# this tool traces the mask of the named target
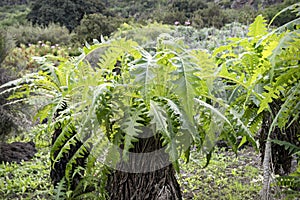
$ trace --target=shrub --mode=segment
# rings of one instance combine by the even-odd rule
[[[27,4],[31,1],[33,0],[1,0],[0,2],[0,6],[13,5],[18,5]]]
[[[39,40],[40,41],[48,41],[53,44],[70,45],[72,40],[73,34],[69,32],[69,30],[65,27],[60,26],[53,23],[46,27],[42,27],[37,25],[28,24],[24,25],[16,25],[8,28],[8,30],[9,34],[13,36],[15,38],[17,46],[20,46],[20,44],[26,44],[24,45],[33,44],[37,44]]]
[[[262,14],[266,19],[266,20],[270,22],[271,19],[280,11],[290,5],[292,5],[300,1],[296,0],[285,0],[283,3],[271,5],[260,11],[259,10],[259,14]],[[273,23],[272,25],[279,26],[280,26],[296,18],[295,14],[293,14],[290,10],[279,15]]]
[[[85,15],[83,19],[81,21],[79,26],[74,30],[77,35],[79,41],[85,41],[92,42],[94,38],[95,39],[100,40],[101,36],[101,35],[106,36],[110,36],[113,32],[117,30],[117,29],[124,20],[118,17],[105,16],[99,13],[95,14]]]
[[[150,48],[155,46],[158,36],[164,33],[169,34],[178,39],[183,40],[186,45],[193,49],[205,49],[211,51],[217,47],[227,44],[227,39],[231,37],[244,37],[247,33],[248,27],[239,23],[235,22],[236,23],[225,24],[222,28],[218,29],[213,27],[207,28],[197,29],[197,27],[194,27],[194,21],[192,21],[192,26],[178,25],[179,26],[172,25],[168,25],[155,22],[147,25],[133,24],[123,24],[111,37],[118,38],[122,38],[133,39],[141,45],[141,46]]]
[[[4,105],[9,102],[5,99],[9,96],[7,95],[0,95],[0,140],[3,140],[6,135],[11,132],[12,128],[17,126],[16,125],[16,124],[13,117],[13,112],[12,107]],[[9,38],[8,37],[5,32],[1,31],[0,32],[0,85],[1,85],[17,77],[14,77],[9,69],[5,69],[3,66],[3,62],[9,53],[9,52],[13,47],[13,41]],[[0,90],[1,94],[2,90]]]
[[[173,36],[178,38],[178,37],[183,39],[185,44],[186,44],[191,48],[199,49],[204,49],[208,51],[213,51],[215,48],[228,43],[227,39],[233,37],[244,37],[247,33],[247,26],[234,22],[236,23],[225,24],[222,28],[218,29],[213,27],[198,29],[193,26],[178,26],[175,28],[173,28],[170,34]]]
[[[193,17],[196,18],[201,19],[203,22],[203,27],[213,27],[211,26],[218,28],[222,27],[226,22],[227,24],[227,20],[224,16],[222,9],[216,4],[209,4],[209,7],[207,8],[198,10],[194,12]]]
[[[50,42],[46,42],[40,41],[36,44],[29,44],[29,46],[22,44],[20,46],[13,49],[3,62],[3,67],[12,71],[16,74],[20,75],[24,75],[27,72],[32,72],[37,71],[40,65],[36,60],[32,59],[34,56],[38,57],[48,55],[61,56],[59,57],[68,58],[69,56],[68,52],[71,50],[65,47],[61,46],[58,44],[53,44],[53,46]]]
[[[156,45],[156,41],[159,35],[163,33],[170,33],[172,29],[171,30],[171,26],[162,24],[160,23],[155,22],[147,25],[134,24],[134,23],[129,24],[125,23],[122,25],[120,27],[112,36],[112,37],[117,38],[122,38],[126,37],[128,39],[134,39],[138,44],[142,46],[153,47]]]
[[[24,5],[16,5],[12,6],[5,6],[1,7],[0,5],[0,27],[4,29],[10,26],[17,24],[24,24],[27,22],[26,17],[30,10],[28,6]]]
[[[204,9],[197,10],[197,11],[193,13],[191,20],[193,26],[198,28],[209,27],[221,28],[222,27],[226,24],[234,22],[238,22],[247,25],[251,23],[254,19],[257,13],[252,6],[245,6],[242,8],[237,10],[235,9],[221,9],[219,5],[215,4],[209,4],[209,7]]]
[[[251,6],[247,5],[240,9],[226,9],[222,10],[222,14],[226,20],[225,19],[225,24],[233,22],[237,22],[241,23],[245,25],[248,25],[253,22],[257,14],[257,11]]]
[[[184,12],[180,11],[172,11],[168,12],[164,12],[163,14],[159,14],[155,15],[154,20],[159,21],[160,21],[165,24],[169,24],[173,25],[177,20],[180,24],[184,24],[184,23],[187,19],[187,17],[186,17]]]
[[[96,12],[102,13],[106,13],[105,8],[101,0],[84,0],[86,1],[78,0],[58,0],[54,1],[44,0],[35,1],[32,5],[31,12],[27,15],[27,19],[33,23],[42,25],[47,26],[52,23],[58,23],[67,27],[71,32],[75,27],[79,25],[81,20],[85,14],[98,13]]]

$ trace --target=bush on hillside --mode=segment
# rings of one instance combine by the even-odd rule
[[[224,25],[229,23],[236,22],[246,25],[248,25],[252,23],[257,15],[257,11],[251,6],[247,5],[240,9],[223,9],[222,12],[222,16],[226,19]]]
[[[0,2],[0,6],[15,5],[20,5],[27,4],[33,0],[1,0]]]
[[[117,30],[120,25],[124,22],[124,19],[117,17],[105,16],[99,13],[95,14],[85,15],[83,19],[81,20],[80,24],[74,31],[76,34],[77,39],[75,40],[82,42],[86,41],[90,43],[95,39],[99,40],[100,42],[101,35],[104,36],[110,36],[113,32]]]
[[[57,23],[68,28],[70,31],[80,24],[81,19],[83,18],[85,14],[100,13],[107,14],[106,9],[103,3],[103,1],[99,0],[84,0],[86,1],[78,0],[58,0],[54,1],[44,0],[38,0],[33,3],[31,8],[31,12],[27,15],[27,19],[34,24],[38,24],[40,25],[47,26],[52,23]]]
[[[164,24],[174,25],[175,22],[179,22],[179,24],[184,24],[187,20],[188,18],[186,17],[184,12],[180,11],[171,11],[169,12],[165,12],[161,14],[158,14],[154,15],[153,19],[156,21],[162,22]]]
[[[114,38],[123,38],[132,39],[140,45],[144,47],[155,47],[157,39],[161,33],[171,33],[172,29],[171,26],[155,22],[145,25],[137,24],[133,23],[129,24],[125,23],[121,25],[119,29],[111,36]]]
[[[43,56],[48,55],[58,56],[66,59],[70,57],[70,52],[74,51],[73,50],[64,46],[60,46],[59,44],[52,44],[49,42],[44,42],[40,41],[36,44],[29,44],[29,46],[22,44],[18,47],[14,48],[8,55],[2,64],[3,68],[10,69],[10,71],[15,73],[16,75],[21,76],[25,74],[26,73],[35,72],[39,70],[40,68],[40,64],[32,57],[39,57]]]
[[[285,8],[289,6],[299,2],[299,0],[285,0],[283,3],[271,5],[267,7],[260,11],[259,12],[258,14],[262,14],[267,21],[270,22],[273,17],[279,12]],[[289,10],[279,15],[273,23],[272,25],[276,26],[280,26],[285,24],[288,22],[294,20],[292,19],[296,19],[297,16]]]
[[[33,44],[37,44],[39,40],[40,41],[48,41],[53,44],[70,45],[71,45],[72,41],[73,34],[69,32],[69,30],[65,27],[63,27],[59,25],[51,23],[50,25],[46,27],[42,27],[37,25],[28,24],[24,25],[20,25],[12,26],[8,28],[8,31],[11,36],[15,38],[17,46],[20,46],[20,44],[26,44],[24,45]]]
[[[8,102],[7,98],[9,94],[3,94],[1,95],[0,96],[0,141],[4,139],[6,135],[8,135],[12,130],[12,129],[17,127],[17,124],[13,116],[13,108],[10,106],[5,106]],[[3,62],[7,56],[14,45],[13,42],[4,31],[0,31],[0,85],[1,85],[15,78],[14,74],[12,74],[10,70],[3,67]],[[1,94],[2,90],[0,90]]]
[[[0,28],[5,29],[10,26],[12,26],[18,24],[25,24],[27,21],[26,17],[27,15],[30,11],[29,7],[26,5],[13,5],[9,6],[5,6],[1,7],[0,5]]]

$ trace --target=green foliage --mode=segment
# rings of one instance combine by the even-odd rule
[[[257,130],[252,133],[256,133],[262,121],[261,113],[265,113],[272,120],[269,127],[265,131],[269,138],[275,129],[280,130],[278,134],[282,134],[294,145],[299,145],[298,141],[299,133],[294,130],[299,130],[299,66],[299,21],[299,17],[292,21],[270,32],[267,29],[266,21],[260,14],[249,28],[248,38],[242,39],[235,38],[231,44],[217,49],[214,53],[219,63],[224,66],[220,71],[219,76],[226,79],[230,83],[232,90],[231,99],[233,100],[231,105],[234,109],[239,108],[238,114],[242,117],[243,121],[247,120],[246,124],[251,126],[249,130]],[[286,10],[295,8],[298,13],[297,7],[299,3],[287,8]],[[287,147],[287,141],[278,142],[276,142]],[[282,155],[275,154],[278,161]],[[246,113],[254,111],[254,114],[249,115]],[[252,122],[258,128],[252,128]],[[290,151],[287,156],[292,156]],[[240,103],[243,106],[236,106]],[[278,111],[275,107],[278,106]],[[249,121],[249,116],[252,116]]]
[[[278,4],[268,6],[259,12],[261,14],[262,14],[267,21],[270,22],[275,15],[285,8],[291,5],[298,3],[298,1],[296,0],[286,0]],[[290,21],[294,20],[296,17],[294,13],[290,10],[290,11],[284,13],[278,16],[277,18],[272,25],[276,26],[278,27],[283,25]]]
[[[194,151],[191,152],[190,162],[182,165],[181,173],[179,175],[179,180],[182,190],[183,196],[187,199],[191,199],[195,200],[200,199],[244,200],[245,199],[254,200],[258,198],[262,185],[262,174],[260,170],[259,161],[257,160],[257,156],[254,150],[250,148],[251,149],[244,149],[239,152],[239,156],[237,156],[231,150],[227,151],[223,149],[216,149],[212,157],[209,165],[205,168],[202,167],[206,164],[204,156]]]
[[[3,0],[0,2],[0,6],[15,5],[13,6],[27,4],[31,2],[33,0]]]
[[[275,140],[271,140],[271,142],[284,146],[291,154],[295,154],[295,155],[300,153],[300,147],[299,147],[295,145],[285,141]]]
[[[9,81],[30,72],[37,72],[40,65],[37,60],[32,58],[47,55],[54,55],[66,58],[69,58],[69,54],[68,52],[72,53],[72,50],[70,50],[66,47],[61,46],[57,44],[53,45],[49,42],[43,43],[45,42],[40,41],[36,44],[30,44],[30,46],[20,45],[20,47],[13,47],[13,40],[7,37],[6,36],[7,40],[4,48],[6,52],[2,51],[2,55],[3,60],[0,67],[1,73],[1,80],[0,85],[4,84]],[[21,103],[21,101],[17,104],[18,100],[14,101],[5,99],[10,95],[8,94],[0,94],[1,104],[1,133],[1,137],[10,133],[18,134],[24,131],[31,125],[35,109],[31,109]],[[33,103],[36,108],[40,105],[38,102]]]
[[[185,13],[180,11],[174,10],[176,11],[171,11],[161,13],[163,14],[157,13],[153,13],[155,14],[153,18],[153,20],[160,22],[162,22],[164,24],[174,25],[175,22],[179,22],[180,24],[184,24],[188,19],[185,15]]]
[[[5,6],[1,7],[0,5],[0,27],[3,29],[8,28],[6,27],[12,26],[16,24],[25,24],[27,20],[26,21],[26,16],[29,12],[30,10],[28,6],[26,5],[16,5],[12,6]]]
[[[13,108],[6,105],[9,101],[8,102],[6,98],[10,95],[0,95],[0,139],[3,140],[5,136],[9,134],[12,130],[12,128],[17,128],[17,120],[13,117],[15,117]],[[0,32],[0,81],[0,85],[1,85],[12,79],[17,77],[12,73],[12,70],[8,69],[7,70],[4,66],[4,61],[7,57],[14,46],[14,42],[13,41],[5,32],[1,31]],[[2,89],[0,91],[1,92],[4,90]]]
[[[13,40],[10,38],[9,37],[7,33],[3,31],[1,31],[0,34],[0,67],[2,63],[6,57],[8,55],[10,51],[14,46],[15,45]]]
[[[249,27],[249,31],[248,36],[253,37],[257,37],[267,34],[266,21],[260,14],[259,16],[257,16],[255,20]]]
[[[44,199],[48,198],[52,196],[51,186],[51,182],[48,175],[49,174],[50,166],[47,152],[37,153],[38,157],[34,158],[33,163],[27,162],[22,162],[20,168],[20,165],[15,163],[8,164],[1,164],[0,173],[0,183],[1,187],[0,192],[1,197],[8,199],[16,199],[21,196],[24,198],[33,198],[33,199],[37,198]]]
[[[248,31],[248,27],[244,25],[237,23],[230,23],[232,24],[227,24],[222,27],[223,28],[218,29],[213,27],[198,29],[194,28],[194,26],[175,26],[177,27],[171,26],[172,30],[170,34],[175,37],[183,38],[184,42],[191,48],[198,48],[206,50],[210,52],[211,52],[216,48],[223,45],[228,44],[229,42],[228,38],[234,37],[238,37],[242,38],[245,37]]]
[[[68,45],[72,45],[76,46],[77,45],[73,43],[72,39],[74,36],[74,34],[69,32],[70,31],[66,28],[57,24],[49,23],[47,27],[43,27],[35,25],[30,24],[26,23],[28,24],[18,25],[14,25],[7,28],[7,32],[14,37],[18,46],[21,44],[27,45],[32,44],[36,44],[40,41],[47,41],[53,44]]]
[[[201,10],[198,10],[195,14],[195,15],[199,15],[201,19],[204,23],[203,25],[206,27],[214,27],[219,28],[226,23],[227,23],[226,18],[223,16],[221,8],[218,5],[214,4],[209,4],[209,7],[205,9]]]
[[[267,34],[265,21],[263,20],[262,16],[258,16],[253,24],[249,28],[248,36],[250,36],[250,40],[241,39],[239,40],[235,39],[233,43],[229,44],[226,49],[222,47],[216,50],[214,54],[219,56],[220,60],[226,58],[221,71],[220,76],[227,79],[244,88],[241,92],[248,94],[243,97],[244,104],[244,108],[255,109],[251,106],[247,105],[248,101],[255,105],[258,113],[267,108],[272,99],[278,97],[279,91],[274,90],[274,87],[269,87],[265,85],[271,79],[265,79],[274,77],[272,66],[275,54],[273,50],[276,48],[281,49],[281,47],[277,45],[277,36],[269,36],[269,41],[260,41],[260,38],[263,38]],[[269,92],[270,93],[263,93],[257,94],[262,90],[256,90],[264,85]],[[236,46],[244,48],[239,56],[235,54]],[[277,86],[282,92],[282,83]],[[290,33],[286,33],[285,41],[289,37]],[[227,52],[222,55],[218,55],[220,51]],[[280,76],[285,76],[290,73],[285,73]],[[242,94],[237,100],[241,101]],[[262,94],[265,98],[260,98]],[[260,104],[256,103],[260,100]],[[257,44],[258,40],[261,43]],[[236,104],[238,102],[232,101]],[[271,58],[268,60],[265,58]],[[258,109],[258,105],[261,107]]]
[[[113,33],[112,38],[124,38],[131,39],[135,41],[140,45],[144,47],[151,48],[152,48],[156,46],[157,38],[158,38],[160,34],[165,33],[170,34],[172,27],[168,25],[165,25],[160,23],[154,22],[155,23],[150,23],[146,25],[143,25],[135,23],[126,23],[122,24],[118,30]]]
[[[57,127],[61,127],[61,132],[53,144],[50,155],[54,162],[60,160],[79,140],[84,144],[72,156],[68,162],[65,172],[66,187],[69,191],[74,174],[73,167],[77,158],[82,158],[85,151],[91,151],[89,159],[94,160],[100,156],[112,168],[121,156],[125,160],[138,139],[144,136],[141,127],[149,127],[151,131],[160,137],[164,147],[175,167],[179,157],[183,156],[188,160],[190,144],[195,143],[202,147],[205,154],[210,154],[216,142],[221,136],[225,139],[230,138],[231,144],[235,150],[239,144],[235,142],[237,136],[234,132],[233,126],[221,112],[227,107],[214,96],[222,96],[222,84],[212,76],[217,68],[207,54],[203,51],[186,49],[182,42],[166,34],[162,34],[158,39],[155,50],[148,51],[132,41],[121,39],[102,42],[83,48],[81,56],[66,61],[62,58],[44,57],[42,72],[29,74],[15,81],[6,84],[1,87],[9,87],[16,92],[11,98],[21,98],[35,102],[39,101],[44,104],[39,113],[40,120],[48,118],[48,132],[53,132]],[[86,57],[93,52],[99,52],[99,67],[91,67]],[[247,137],[251,141],[251,134],[238,116],[233,114],[237,121],[237,125],[241,126]],[[114,71],[117,62],[120,62],[121,73],[115,75]],[[122,156],[117,153],[113,145],[122,146]],[[95,162],[87,166],[86,171],[92,170]],[[224,121],[227,125],[228,131],[223,131]],[[60,112],[59,117],[54,114]]]
[[[96,14],[85,15],[81,21],[79,26],[77,26],[75,30],[74,30],[77,35],[78,39],[78,41],[86,41],[90,43],[92,43],[93,39],[96,39],[100,41],[102,36],[109,36],[118,29],[118,28],[123,21],[124,20],[118,17],[105,16],[102,14],[98,13]]]
[[[227,140],[235,152],[247,139],[256,147],[255,135],[260,128],[263,118],[263,113],[270,112],[270,104],[279,99],[283,102],[279,112],[275,114],[270,131],[275,127],[286,128],[299,119],[299,57],[299,18],[269,33],[263,16],[258,16],[250,26],[247,38],[233,38],[229,41],[224,41],[225,45],[215,49],[213,54],[215,61],[206,53],[198,49],[191,49],[180,39],[172,37],[172,35],[189,33],[193,36],[199,34],[199,41],[206,40],[217,29],[204,29],[208,32],[198,32],[191,27],[158,25],[155,30],[150,24],[144,28],[130,26],[126,24],[120,28],[131,34],[128,38],[141,35],[139,43],[124,39],[121,31],[114,35],[114,39],[107,41],[102,37],[92,45],[86,44],[81,55],[70,59],[63,48],[61,52],[53,52],[49,45],[46,50],[53,54],[57,54],[57,57],[48,55],[36,59],[42,64],[41,71],[28,74],[17,80],[4,84],[0,88],[6,90],[0,94],[7,94],[14,92],[10,98],[35,104],[38,102],[41,106],[37,115],[41,121],[48,118],[48,126],[41,131],[53,132],[61,127],[61,132],[53,144],[50,153],[50,158],[54,161],[60,161],[78,141],[84,143],[69,159],[66,167],[63,181],[57,186],[57,196],[72,199],[81,195],[91,195],[99,193],[105,197],[106,164],[113,168],[121,158],[127,160],[131,151],[144,133],[141,129],[147,127],[158,136],[176,169],[180,156],[189,161],[190,146],[196,144],[209,161],[214,151],[215,142],[220,139]],[[77,159],[83,158],[86,151],[90,151],[85,169],[75,168]],[[75,189],[71,190],[72,179],[77,173],[82,173],[84,177]],[[88,61],[91,54],[98,54],[98,66]],[[99,177],[98,181],[89,175],[98,170]],[[32,49],[28,47],[29,54],[42,46],[33,45]],[[147,38],[158,38],[154,43],[146,44]],[[222,36],[228,30],[224,29],[218,33]],[[166,29],[171,34],[159,34]],[[238,135],[244,137],[240,143],[237,139]],[[93,190],[82,190],[82,185]],[[221,16],[215,8],[216,16]],[[19,50],[27,49],[22,45]],[[103,163],[97,162],[100,157]],[[120,153],[117,147],[122,147]]]
[[[62,0],[56,1],[38,0],[33,2],[30,13],[27,15],[27,19],[33,23],[33,24],[37,24],[47,26],[52,23],[57,23],[68,28],[70,30],[72,30],[78,25],[85,14],[90,14],[98,12],[104,14],[106,13],[105,8],[101,0],[88,0],[84,1],[76,0],[73,1],[69,0],[68,1]]]
[[[34,72],[38,71],[40,65],[38,61],[33,58],[48,55],[59,56],[65,58],[69,58],[69,54],[68,51],[72,51],[67,48],[68,47],[61,46],[58,44],[52,44],[49,42],[47,42],[40,41],[35,44],[29,44],[29,46],[24,45],[22,44],[18,47],[13,48],[2,64],[3,68],[8,69],[16,76],[20,76],[25,74],[27,72]]]
[[[184,44],[188,46],[187,48],[208,50],[210,52],[214,50],[215,48],[229,43],[228,38],[235,37],[242,38],[246,36],[248,31],[248,27],[239,23],[235,23],[227,24],[220,29],[214,28],[213,27],[207,28],[197,29],[192,26],[185,26],[181,25],[177,26],[173,26],[154,22],[146,25],[136,24],[131,23],[131,24],[124,23],[112,36],[114,38],[126,37],[126,38],[135,40],[140,45],[147,48],[152,48],[156,46],[157,41],[156,39],[160,34],[165,33],[169,34],[174,37],[183,40]]]
[[[288,175],[284,176],[280,176],[276,178],[277,184],[280,186],[284,187],[284,189],[283,191],[286,195],[288,199],[291,199],[299,196],[300,192],[299,193],[300,183],[300,163],[298,162],[298,164],[295,171]],[[271,141],[274,143],[284,146],[285,149],[289,150],[290,154],[294,155],[295,159],[297,159],[297,161],[299,161],[300,152],[300,147],[285,141],[273,140]]]
[[[53,189],[49,176],[50,169],[49,152],[49,147],[50,143],[46,133],[42,133],[36,134],[38,129],[42,127],[36,127],[36,129],[22,136],[14,137],[8,140],[9,142],[18,141],[35,141],[36,147],[38,149],[38,153],[36,153],[34,158],[30,161],[25,162],[21,162],[21,164],[13,163],[0,163],[0,196],[4,199],[17,199],[21,198],[26,199],[50,199],[53,195]]]

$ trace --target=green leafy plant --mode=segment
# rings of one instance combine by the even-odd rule
[[[298,54],[299,48],[299,17],[269,32],[266,21],[262,16],[258,16],[253,24],[249,28],[248,38],[242,39],[234,39],[229,45],[218,48],[214,53],[222,67],[220,71],[219,76],[226,79],[230,83],[232,90],[231,96],[233,100],[231,104],[233,108],[238,108],[240,113],[247,124],[251,125],[250,130],[257,132],[262,124],[260,134],[261,152],[263,153],[264,163],[264,179],[263,198],[267,199],[269,196],[268,190],[270,181],[270,173],[271,139],[274,139],[287,141],[295,145],[299,145],[299,133],[295,130],[299,130],[299,120],[298,115],[299,107],[298,103],[299,97],[299,58]],[[275,173],[279,173],[281,167],[288,174],[291,164],[291,154],[281,146],[272,145],[272,157],[275,167]],[[289,10],[294,10],[299,13],[299,3],[286,8],[282,12]]]
[[[277,140],[272,140],[271,142],[282,146],[287,150],[288,150],[290,155],[294,157],[294,158],[298,164],[296,167],[295,171],[294,171],[288,175],[276,177],[276,184],[280,186],[284,187],[283,193],[285,193],[288,199],[297,198],[295,197],[299,196],[300,180],[300,166],[299,161],[300,151],[300,147],[285,141]]]
[[[82,42],[83,43],[86,41],[90,43],[92,43],[93,39],[95,39],[100,40],[102,36],[110,36],[113,32],[117,30],[121,23],[125,20],[119,17],[106,16],[100,13],[96,14],[85,15],[81,21],[80,20],[80,25],[76,27],[77,28],[73,31],[77,34],[77,40]]]
[[[28,5],[0,5],[0,25],[1,29],[5,29],[10,26],[12,26],[16,24],[24,24],[27,22],[26,17],[30,10]]]
[[[90,14],[99,12],[100,13],[106,14],[106,11],[102,1],[96,0],[88,0],[83,2],[78,0],[72,1],[63,1],[53,2],[41,0],[39,1],[34,1],[31,6],[31,9],[27,16],[27,19],[34,24],[38,24],[40,25],[47,26],[51,23],[57,23],[68,28],[71,32],[75,27],[79,25],[81,20],[85,14]]]
[[[75,34],[70,32],[67,28],[58,24],[50,23],[46,26],[42,26],[34,25],[30,23],[26,22],[28,23],[20,24],[14,24],[8,27],[7,30],[8,34],[9,34],[15,38],[16,44],[17,46],[33,44],[38,44],[39,41],[49,42],[52,44],[58,44],[62,46],[65,45],[72,46],[74,46],[79,45],[73,42],[73,38]]]
[[[49,148],[50,144],[49,139],[46,134],[40,131],[44,126],[39,125],[25,135],[20,135],[16,137],[12,137],[7,140],[7,142],[23,141],[26,142],[30,141],[34,141],[38,151],[32,160],[26,162],[24,161],[19,164],[15,163],[0,163],[0,196],[4,199],[17,199],[21,198],[26,199],[50,199],[53,195],[53,189],[49,176],[50,169],[49,152]]]
[[[104,41],[84,48],[81,56],[68,60],[60,58],[46,57],[39,60],[44,63],[40,72],[26,75],[20,79],[8,83],[1,87],[10,87],[6,91],[16,91],[11,98],[23,98],[32,102],[38,101],[44,105],[37,116],[41,120],[48,118],[48,131],[53,133],[50,157],[52,161],[52,172],[56,183],[65,180],[66,191],[74,191],[70,194],[66,192],[67,197],[74,195],[79,182],[84,180],[100,159],[110,170],[110,175],[104,172],[98,186],[100,191],[107,191],[110,198],[115,198],[120,195],[119,189],[127,188],[123,198],[131,197],[135,191],[139,191],[136,195],[144,197],[148,192],[150,198],[159,198],[169,192],[175,198],[181,198],[180,189],[174,174],[174,169],[179,170],[178,158],[182,157],[188,161],[189,157],[190,147],[195,144],[206,154],[209,161],[213,151],[215,142],[221,138],[228,141],[235,151],[240,143],[235,139],[239,134],[243,135],[255,144],[250,132],[237,115],[233,115],[242,131],[237,135],[233,124],[221,113],[226,107],[217,97],[221,97],[223,92],[221,79],[217,79],[211,74],[216,73],[217,67],[206,53],[200,50],[186,50],[181,41],[163,33],[158,39],[157,45],[154,50],[147,51],[131,41],[120,40]],[[96,50],[100,54],[98,66],[90,66],[86,57]],[[147,155],[147,152],[162,152],[145,159],[135,155]],[[127,175],[129,180],[142,181],[137,185],[124,179],[123,185],[118,183]],[[143,181],[146,177],[152,180],[153,184]],[[107,175],[107,183],[101,183]],[[163,177],[169,177],[163,184]],[[95,188],[95,186],[88,186],[85,188]],[[143,172],[141,176],[135,172]],[[148,186],[147,190],[139,190]],[[161,161],[153,160],[155,157]],[[150,190],[155,192],[150,195]],[[160,188],[154,189],[155,185]],[[105,166],[101,169],[107,170]]]

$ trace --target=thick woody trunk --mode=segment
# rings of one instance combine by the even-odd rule
[[[174,169],[173,171],[172,165],[164,168],[153,172],[143,173],[131,173],[120,171],[115,171],[111,174],[109,179],[107,188],[109,195],[109,199],[114,200],[131,200],[129,199],[138,200],[173,200],[182,199],[181,197],[180,188],[175,176]]]
[[[145,139],[139,139],[134,148],[129,156],[129,160],[126,162],[119,163],[118,167],[111,172],[108,179],[107,189],[110,200],[178,200],[182,199],[180,188],[175,176],[175,172],[172,165],[168,160],[168,155],[158,150],[162,148],[161,142],[158,138],[152,137]],[[160,153],[154,155],[155,151]]]

